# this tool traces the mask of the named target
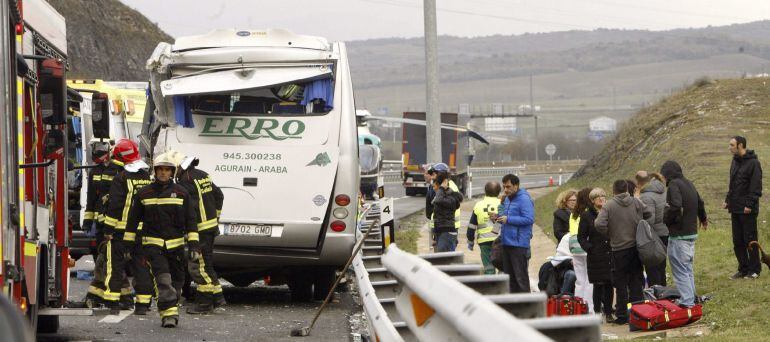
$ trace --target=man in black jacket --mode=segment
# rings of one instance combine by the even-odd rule
[[[699,221],[703,230],[707,229],[708,223],[703,201],[693,184],[684,177],[680,165],[674,161],[667,161],[662,165],[660,173],[664,176],[668,188],[664,213],[664,221],[669,231],[669,242],[667,250],[674,282],[681,295],[678,304],[683,307],[691,307],[695,305],[695,286],[693,266],[695,253],[695,241],[697,237],[698,225]]]
[[[446,252],[455,250],[457,243],[457,218],[460,216],[455,213],[459,209],[463,199],[462,195],[450,183],[448,172],[438,172],[434,185],[434,189],[436,194],[433,200],[433,218],[434,226],[433,231],[436,237],[436,252]]]
[[[758,249],[748,250],[748,243],[757,240],[757,217],[759,209],[759,199],[762,195],[762,172],[761,165],[754,151],[746,149],[747,141],[743,136],[736,136],[730,140],[730,151],[734,154],[730,170],[729,189],[723,207],[729,211],[731,215],[734,252],[738,262],[738,271],[729,278],[733,279],[746,278],[757,279],[762,268],[759,259],[759,253]]]

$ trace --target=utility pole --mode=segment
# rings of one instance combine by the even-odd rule
[[[441,121],[439,109],[438,76],[437,43],[436,0],[423,0],[424,8],[425,51],[426,71],[426,144],[427,151],[426,158],[428,163],[436,163],[443,162],[441,150]]]
[[[530,74],[529,82],[530,98],[530,114],[534,116],[535,132],[535,160],[539,162],[539,148],[538,125],[538,119],[535,114],[535,110],[533,96],[533,76],[534,75]]]

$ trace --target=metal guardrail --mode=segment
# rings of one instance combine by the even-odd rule
[[[367,323],[369,332],[374,335],[372,340],[377,341],[385,341],[402,342],[404,341],[396,329],[385,310],[379,301],[373,288],[360,253],[355,258],[353,263],[356,280],[358,286],[363,308],[367,318]]]
[[[532,341],[551,341],[545,335],[511,315],[479,293],[466,286],[434,267],[427,261],[409,253],[404,252],[392,244],[382,256],[382,263],[398,280],[401,290],[396,299],[396,306],[400,315],[418,339],[422,341],[447,341],[456,340],[479,341],[509,340]]]
[[[367,333],[371,341],[395,342],[428,341],[488,341],[511,340],[534,341],[576,341],[599,342],[601,318],[596,315],[557,317],[545,317],[547,297],[544,293],[508,294],[508,276],[503,274],[495,275],[482,275],[483,267],[478,264],[464,264],[464,253],[459,251],[416,255],[401,251],[395,244],[391,244],[383,251],[384,241],[390,241],[391,236],[383,226],[375,226],[381,219],[392,220],[389,211],[379,207],[392,205],[392,199],[385,198],[367,207],[359,225],[369,237],[364,242],[364,247],[354,259],[352,266],[367,321]]]

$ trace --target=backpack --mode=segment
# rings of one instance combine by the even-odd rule
[[[653,233],[652,228],[646,220],[643,219],[639,221],[636,230],[636,245],[639,257],[645,267],[651,267],[658,266],[666,260],[666,247],[657,235]]]

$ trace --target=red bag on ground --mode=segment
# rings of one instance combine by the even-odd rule
[[[547,315],[548,317],[556,315],[559,316],[566,316],[588,314],[588,307],[586,303],[582,298],[569,295],[555,296],[557,295],[549,297],[547,304]]]
[[[631,330],[664,330],[683,326],[699,320],[702,316],[702,306],[698,304],[691,308],[682,308],[670,300],[662,299],[661,300],[649,301],[633,304],[630,310],[629,319],[629,325]]]

